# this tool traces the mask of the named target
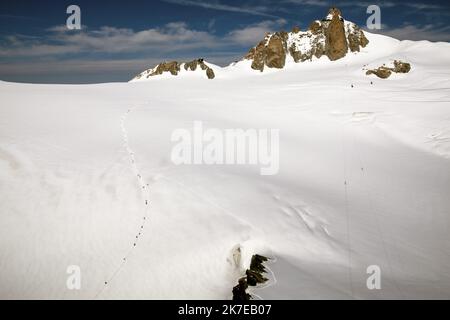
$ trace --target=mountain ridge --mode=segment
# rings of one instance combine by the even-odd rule
[[[294,26],[290,32],[282,31],[267,33],[262,41],[253,47],[239,60],[232,63],[225,67],[221,67],[210,63],[201,58],[186,62],[172,61],[164,61],[138,74],[129,82],[142,81],[162,77],[199,77],[205,79],[214,79],[237,72],[241,75],[255,73],[251,71],[265,72],[271,70],[279,70],[293,64],[301,64],[305,62],[323,60],[322,57],[327,57],[326,61],[333,63],[350,55],[352,62],[365,60],[360,67],[362,71],[365,66],[377,60],[379,55],[394,50],[401,41],[387,36],[379,35],[364,31],[356,24],[343,18],[342,12],[337,7],[333,7],[328,10],[328,14],[321,20],[313,20],[305,31],[301,31],[299,27]],[[384,61],[380,63],[388,63],[397,60],[404,60],[404,57],[395,57],[390,61]],[[364,53],[363,60],[355,57],[360,53]]]

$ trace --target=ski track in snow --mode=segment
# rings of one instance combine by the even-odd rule
[[[137,180],[137,182],[142,193],[144,209],[144,214],[143,216],[134,240],[130,245],[130,247],[127,253],[122,259],[119,265],[109,277],[105,280],[101,290],[95,295],[95,300],[101,295],[116,276],[123,268],[129,259],[134,250],[137,246],[141,237],[145,230],[145,225],[149,217],[149,207],[150,203],[149,198],[149,184],[146,183],[141,174],[136,163],[135,152],[130,148],[129,141],[128,132],[125,124],[128,117],[137,107],[133,107],[128,109],[126,113],[121,117],[121,128],[124,145],[126,151],[129,156],[130,161],[133,173]]]

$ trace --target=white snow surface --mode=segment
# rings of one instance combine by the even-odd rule
[[[251,255],[258,253],[274,258],[268,265],[270,282],[251,291],[261,299],[314,299],[318,298],[375,299],[450,298],[450,43],[400,41],[380,35],[366,34],[371,43],[360,52],[331,63],[326,57],[302,63],[289,62],[284,70],[253,71],[246,60],[217,70],[214,81],[198,77],[168,77],[153,81],[88,85],[37,85],[0,82],[0,297],[4,299],[230,299],[232,288],[248,266]],[[280,172],[273,176],[260,176],[259,167],[251,165],[174,165],[171,161],[171,133],[178,128],[192,129],[193,121],[202,121],[206,128],[280,128]],[[387,80],[365,75],[363,68],[390,63],[394,58],[412,63],[410,74],[395,74]],[[71,264],[81,267],[81,290],[67,290],[67,268]],[[367,270],[371,264],[381,267],[381,290],[367,290]],[[241,247],[242,259],[235,259],[236,247]]]

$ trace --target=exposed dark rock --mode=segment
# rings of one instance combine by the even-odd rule
[[[175,61],[167,62],[163,62],[159,64],[154,68],[146,71],[142,73],[135,77],[135,79],[139,79],[144,76],[147,78],[154,76],[160,75],[166,72],[170,72],[174,76],[178,75],[180,71],[182,66],[187,71],[196,71],[198,67],[204,71],[208,79],[215,79],[215,74],[212,68],[211,68],[205,63],[203,59],[197,59],[188,62],[182,63]]]
[[[395,60],[394,63],[394,72],[399,73],[409,73],[409,72],[411,69],[411,65],[408,63],[400,61]]]
[[[295,44],[293,44],[289,47],[289,51],[295,62],[297,62],[301,61],[302,57],[302,53],[300,51],[296,51],[296,49]]]
[[[358,52],[360,51],[360,47],[366,47],[369,42],[367,38],[365,36],[363,32],[359,27],[355,26],[354,25],[353,32],[348,32],[348,45],[352,53],[353,52]]]
[[[311,23],[309,27],[309,31],[311,31],[311,33],[315,35],[321,33],[322,31],[322,25],[319,21],[315,21]]]
[[[164,73],[165,72],[169,72],[173,75],[177,75],[180,70],[180,64],[176,61],[172,61],[170,62],[164,62],[159,64],[156,69],[150,76],[156,75],[160,75]]]
[[[275,34],[278,35],[283,41],[287,41],[289,37],[289,33],[285,31],[281,31]]]
[[[248,269],[246,272],[247,280],[248,285],[253,286],[255,286],[260,283],[264,283],[269,280],[266,278],[260,273],[259,272]]]
[[[186,62],[184,65],[185,70],[188,71],[188,70],[195,71],[197,69],[198,61],[199,60],[194,60],[190,62]]]
[[[214,69],[212,69],[208,67],[207,66],[206,72],[208,79],[213,79],[215,78],[215,74],[213,70]]]
[[[250,270],[256,271],[257,272],[262,273],[266,271],[264,266],[263,263],[269,260],[265,257],[257,254],[252,257],[250,266]]]
[[[366,75],[370,75],[373,74],[380,78],[385,79],[391,76],[392,72],[392,71],[387,68],[381,67],[379,67],[379,68],[371,70],[368,70],[366,73]]]
[[[285,66],[286,54],[286,42],[285,37],[286,33],[282,34],[275,33],[270,39],[266,47],[264,52],[265,58],[264,63],[270,68],[277,68],[281,69]]]
[[[250,286],[255,286],[260,283],[264,283],[269,280],[263,276],[263,273],[266,273],[263,263],[269,260],[265,257],[257,254],[252,257],[250,267],[251,268],[246,270],[246,277],[240,278],[237,286],[233,287],[233,300],[237,301],[241,301],[250,300],[251,296],[245,290]]]
[[[187,61],[184,65],[185,70],[189,70],[194,71],[199,67],[203,70],[207,70],[208,68],[209,67],[205,64],[203,59],[198,59],[188,62]]]
[[[384,65],[379,67],[375,69],[367,70],[365,75],[369,75],[373,74],[382,79],[384,79],[389,78],[392,74],[393,73],[407,73],[411,70],[411,65],[408,63],[397,60],[395,60],[393,64],[394,64],[394,68],[388,67]]]
[[[246,292],[248,285],[245,277],[240,279],[239,280],[238,285],[234,286],[232,291],[233,295],[232,301],[247,301],[251,299],[251,295]]]
[[[344,23],[340,18],[340,12],[337,8],[332,8],[329,13],[332,17],[332,19],[325,30],[326,43],[325,44],[325,52],[328,57],[331,61],[337,60],[344,57],[348,51],[348,45],[345,33]]]
[[[333,8],[330,8],[328,13],[327,20],[332,20],[335,17],[342,20],[342,15],[341,10],[335,7],[331,7]],[[331,16],[331,19],[330,18]]]
[[[253,61],[251,67],[252,69],[261,71],[261,73],[264,69],[265,63],[265,50],[266,44],[265,46],[265,41],[261,41],[256,47],[252,49],[248,56],[252,58],[249,59],[253,59]]]
[[[332,61],[339,59],[345,56],[349,50],[353,52],[359,52],[361,47],[367,46],[368,41],[363,32],[360,28],[351,22],[347,22],[342,18],[340,10],[336,8],[331,8],[326,18],[321,21],[317,20],[311,23],[307,31],[303,32],[298,27],[294,27],[290,33],[282,31],[266,35],[264,39],[255,47],[251,48],[243,59],[252,60],[251,68],[256,70],[263,71],[265,67],[274,68],[284,68],[287,54],[291,56],[295,62],[301,62],[314,59],[313,57],[319,58],[325,55]]]

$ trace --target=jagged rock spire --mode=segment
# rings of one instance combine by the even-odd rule
[[[167,62],[163,62],[157,65],[153,68],[147,70],[143,72],[136,76],[133,80],[146,79],[155,76],[161,75],[165,73],[169,73],[174,76],[178,75],[183,68],[186,71],[195,71],[199,68],[204,71],[208,79],[215,79],[215,74],[213,69],[205,63],[204,59],[198,59],[187,62],[181,62],[175,61]]]
[[[310,60],[314,57],[319,58],[324,54],[332,61],[337,60],[345,56],[349,50],[352,52],[359,52],[361,47],[364,47],[369,43],[363,32],[358,26],[343,19],[341,11],[334,7],[329,10],[326,18],[322,20],[317,20],[311,23],[307,31],[301,32],[299,28],[294,28],[291,33],[279,32],[268,34],[255,48],[254,46],[243,59],[252,60],[252,69],[263,71],[265,67],[274,68],[283,68],[288,54],[292,57],[295,62],[301,62],[306,60]]]
[[[331,8],[328,17],[331,16],[331,20],[328,24],[325,29],[326,45],[325,49],[325,53],[331,61],[337,60],[343,57],[347,54],[348,50],[348,45],[346,37],[344,22],[341,17],[341,13],[339,9],[335,8]]]

